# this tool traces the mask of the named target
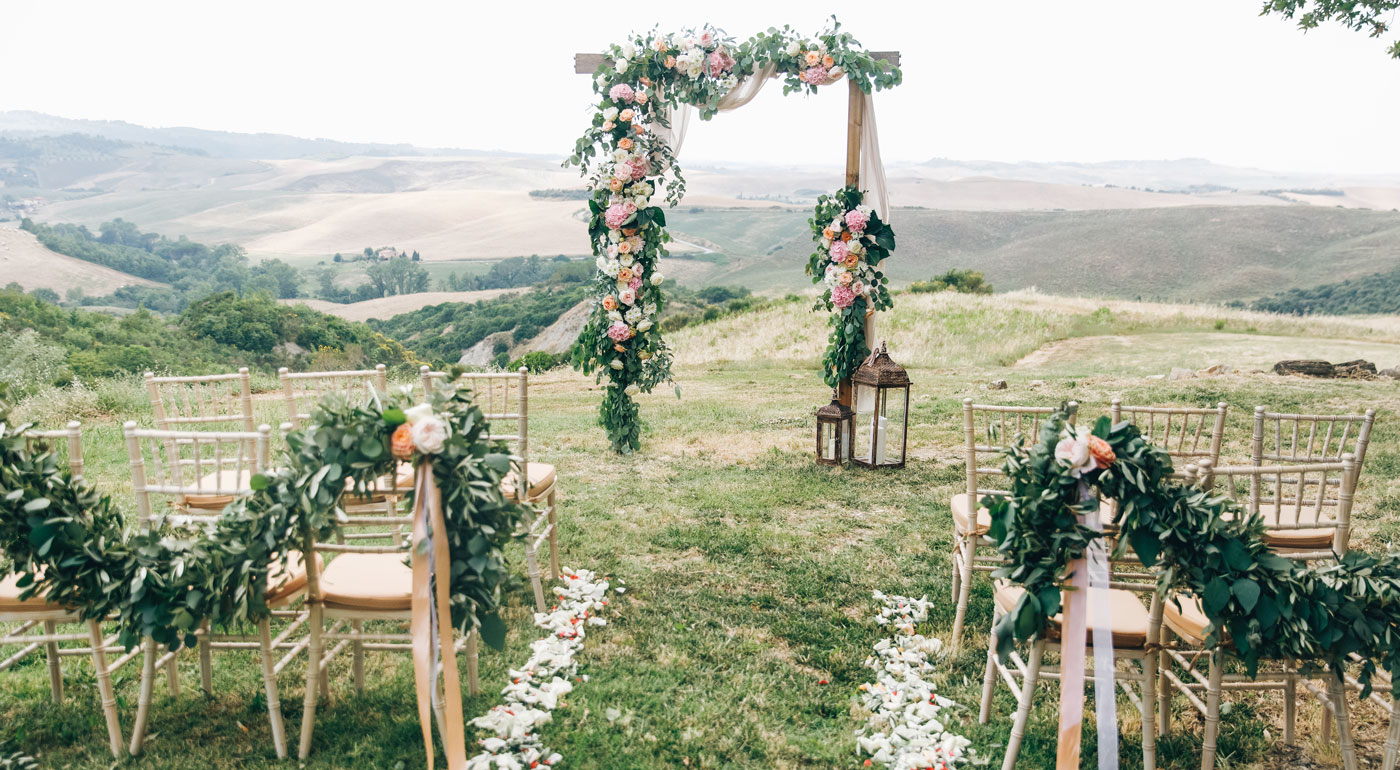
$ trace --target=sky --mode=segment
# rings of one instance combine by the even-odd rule
[[[589,77],[573,74],[573,53],[600,50],[629,31],[713,25],[740,39],[773,25],[815,33],[835,10],[844,25],[870,50],[900,50],[905,83],[875,98],[885,162],[926,160],[1079,161],[1197,157],[1232,165],[1287,171],[1351,173],[1400,172],[1400,62],[1386,56],[1386,42],[1335,26],[1303,33],[1288,19],[1258,16],[1262,0],[1005,0],[999,3],[932,0],[846,4],[712,0],[706,3],[454,2],[322,0],[220,2],[73,0],[4,0],[0,62],[0,108],[33,110],[69,117],[338,139],[564,155],[587,124],[593,102]],[[682,157],[688,162],[840,165],[844,156],[845,87],[785,99],[776,83],[749,106],[691,129]]]

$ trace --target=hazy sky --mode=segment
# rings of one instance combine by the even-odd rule
[[[1400,62],[1386,57],[1384,42],[1336,27],[1304,34],[1286,19],[1257,16],[1262,0],[1009,0],[997,3],[932,0],[838,4],[714,0],[705,3],[485,2],[242,0],[238,2],[5,0],[0,14],[8,33],[0,50],[0,109],[28,109],[75,117],[368,141],[565,154],[588,119],[589,78],[573,74],[573,52],[597,50],[629,30],[712,23],[740,39],[774,24],[815,32],[833,9],[867,48],[903,52],[905,84],[876,98],[885,159],[1085,160],[1191,158],[1280,170],[1349,172],[1400,171]],[[845,87],[814,97],[784,97],[776,85],[748,107],[692,129],[683,156],[686,160],[839,164],[844,155]]]

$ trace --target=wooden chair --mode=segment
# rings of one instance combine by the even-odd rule
[[[301,372],[294,373],[285,367],[279,369],[279,377],[282,387],[288,422],[298,430],[310,415],[310,411],[321,398],[330,393],[338,393],[351,399],[368,398],[371,392],[386,393],[388,388],[386,367],[380,363],[374,369],[337,371]]]
[[[249,370],[245,366],[236,373],[198,376],[156,376],[150,371],[145,372],[144,379],[157,428],[161,430],[187,430],[211,427],[255,433]]]
[[[1280,555],[1299,560],[1329,560],[1346,553],[1350,534],[1350,513],[1356,480],[1355,463],[1350,453],[1342,455],[1341,462],[1262,466],[1224,466],[1217,468],[1204,458],[1199,465],[1199,482],[1206,491],[1219,491],[1238,502],[1245,515],[1261,515],[1266,522],[1266,540],[1291,544],[1290,549],[1276,549]],[[1320,690],[1290,661],[1278,661],[1279,667],[1253,679],[1224,672],[1225,647],[1205,650],[1207,617],[1199,598],[1182,594],[1168,600],[1164,606],[1161,644],[1163,651],[1159,713],[1169,715],[1172,692],[1181,692],[1205,718],[1202,767],[1207,770],[1215,766],[1221,697],[1228,690],[1282,690],[1285,694],[1285,744],[1293,744],[1296,718],[1296,687],[1299,682],[1321,700],[1337,721],[1345,768],[1354,770],[1356,765],[1344,695],[1347,682],[1329,673],[1326,693]],[[1182,643],[1180,647],[1170,644],[1168,632]],[[1209,660],[1206,672],[1201,672],[1201,658]],[[1161,732],[1165,734],[1170,723],[1164,717]],[[1220,478],[1227,481],[1221,488],[1215,485]]]
[[[471,386],[475,396],[475,402],[490,424],[486,438],[514,445],[516,469],[502,482],[502,489],[507,498],[524,503],[533,511],[540,505],[545,509],[528,522],[525,540],[526,561],[537,610],[543,613],[547,608],[538,556],[538,549],[547,541],[549,549],[550,582],[559,581],[560,565],[557,532],[557,475],[555,466],[529,460],[528,370],[522,366],[516,373],[463,373],[456,383]],[[446,380],[448,375],[423,366],[420,370],[421,385],[425,394],[431,393],[436,384]],[[518,480],[522,477],[528,479],[527,491],[521,496]]]
[[[1110,564],[1109,593],[1112,643],[1116,662],[1129,661],[1127,668],[1115,668],[1115,680],[1141,714],[1143,770],[1156,770],[1155,706],[1159,654],[1155,644],[1162,621],[1163,602],[1157,593],[1155,581],[1137,579],[1135,575],[1121,574]],[[1009,664],[1003,664],[997,656],[994,636],[989,642],[979,720],[982,725],[988,723],[996,682],[1000,678],[1016,695],[1018,705],[1002,767],[1011,770],[1015,765],[1033,704],[1036,684],[1043,679],[1060,679],[1060,668],[1044,664],[1045,653],[1061,654],[1062,616],[1058,615],[1032,644],[1027,659],[1013,651]],[[1014,608],[1024,590],[1020,587],[999,580],[994,593],[996,619]],[[1094,616],[1090,611],[1086,629],[1086,654],[1093,655]],[[1150,606],[1145,608],[1138,594],[1150,595]],[[1086,683],[1094,678],[1091,664],[1086,673]]]
[[[1228,407],[1228,403],[1220,402],[1213,408],[1134,406],[1124,406],[1119,398],[1111,401],[1110,416],[1114,425],[1125,421],[1136,425],[1145,441],[1167,451],[1173,461],[1174,471],[1171,477],[1178,480],[1187,479],[1186,466],[1206,458],[1212,463],[1218,463],[1223,441]]]
[[[127,421],[124,431],[141,529],[150,529],[162,518],[179,527],[210,527],[224,507],[213,508],[212,500],[231,500],[251,493],[250,477],[268,467],[269,426],[261,425],[256,432],[147,430]],[[292,617],[293,622],[273,638],[269,618],[259,621],[256,638],[214,635],[206,619],[198,633],[201,685],[205,692],[212,691],[212,649],[258,649],[266,682],[283,669],[309,642],[295,643],[289,639],[306,621],[285,608],[305,594],[308,571],[300,553],[290,553],[287,566],[275,562],[268,577],[269,587],[265,597],[275,616]],[[164,667],[172,696],[179,696],[179,683],[175,667],[175,650],[159,655],[155,642],[147,637],[140,649],[144,656],[138,711],[129,751],[137,755],[143,746],[156,668]],[[285,735],[275,686],[268,685],[266,692],[275,747],[279,757],[285,757]],[[274,653],[281,648],[290,650],[280,661],[274,662]]]
[[[954,526],[952,595],[957,604],[952,632],[951,651],[955,656],[959,652],[970,595],[973,572],[991,572],[1002,562],[999,556],[977,556],[978,545],[984,541],[991,522],[987,509],[979,503],[985,495],[1005,496],[1009,491],[987,486],[985,477],[1006,478],[1001,466],[1003,453],[1022,435],[1029,442],[1035,441],[1045,418],[1056,411],[1056,407],[981,405],[966,397],[963,402],[966,482],[965,491],[954,495],[950,502]],[[1073,426],[1077,413],[1078,403],[1070,402],[1069,424]]]
[[[50,602],[41,594],[21,599],[26,590],[18,585],[22,575],[15,573],[0,579],[0,623],[18,623],[16,627],[0,632],[0,646],[21,646],[20,650],[0,661],[0,670],[4,672],[43,646],[47,660],[52,700],[56,706],[63,702],[64,688],[60,657],[90,655],[93,663],[100,703],[108,733],[109,747],[114,757],[121,757],[122,738],[111,675],[120,664],[108,665],[107,652],[115,650],[115,638],[105,638],[98,620],[84,618],[74,609]],[[32,451],[40,446],[67,446],[69,468],[73,479],[81,479],[83,472],[81,424],[72,420],[64,430],[46,431],[30,430],[24,436]],[[59,633],[60,624],[85,626],[85,633]],[[61,647],[66,642],[86,642],[82,647]]]
[[[411,620],[412,570],[407,564],[412,543],[406,538],[383,537],[384,515],[349,515],[342,523],[342,530],[368,529],[380,533],[377,543],[355,542],[347,535],[342,542],[320,542],[307,533],[303,550],[317,555],[307,563],[307,600],[310,610],[310,633],[304,704],[298,756],[304,761],[310,752],[318,699],[330,697],[328,669],[333,658],[349,646],[352,650],[352,676],[357,693],[364,689],[364,656],[369,650],[412,654],[412,638],[408,632],[365,632],[366,621],[387,621],[407,625]],[[469,694],[479,695],[476,632],[457,638],[453,646],[467,657]],[[433,687],[433,709],[441,733],[443,720],[440,691]],[[412,513],[396,512],[398,528],[412,530]],[[268,691],[276,690],[275,679],[267,678]]]

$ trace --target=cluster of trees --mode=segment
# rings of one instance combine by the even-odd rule
[[[1400,267],[1390,271],[1304,289],[1290,289],[1255,301],[1251,307],[1256,310],[1297,315],[1320,314],[1372,314],[1400,312]]]
[[[550,289],[544,288],[529,292],[470,303],[446,303],[426,307],[385,320],[372,320],[368,323],[373,329],[391,338],[404,341],[411,351],[434,362],[456,362],[464,351],[493,333],[511,330],[513,339],[517,344],[533,338],[566,311],[585,299],[585,288],[579,287]]]
[[[591,191],[583,188],[549,188],[547,189],[539,189],[530,191],[529,195],[535,198],[573,200],[587,200],[591,199],[592,195]]]
[[[953,268],[929,281],[916,281],[909,286],[909,291],[916,293],[933,293],[947,291],[971,294],[993,294],[993,286],[985,280],[983,273],[979,271],[957,269]]]
[[[317,297],[331,302],[348,303],[404,294],[425,292],[430,290],[430,277],[428,271],[418,262],[406,256],[400,256],[391,259],[373,262],[366,267],[365,272],[368,282],[351,287],[342,287],[335,284],[337,273],[334,269],[324,266],[315,269],[314,274],[317,284]]]
[[[512,288],[540,285],[558,286],[585,283],[593,277],[595,267],[590,260],[573,260],[560,254],[548,260],[533,254],[528,257],[512,257],[498,261],[483,275],[459,275],[454,271],[439,281],[440,289],[446,291],[469,291]]]

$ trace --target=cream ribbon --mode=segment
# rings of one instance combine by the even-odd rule
[[[431,464],[424,462],[416,466],[413,523],[411,629],[417,702],[428,768],[434,767],[434,751],[432,733],[432,693],[441,670],[444,682],[443,742],[449,770],[463,770],[467,765],[459,672],[456,665],[452,631],[450,600],[450,561],[440,491],[436,484]],[[432,587],[436,582],[435,603]]]
[[[1117,770],[1118,756],[1111,615],[1107,591],[1109,579],[1107,558],[1102,539],[1096,539],[1087,550],[1086,557],[1075,560],[1070,565],[1070,584],[1075,590],[1066,592],[1063,610],[1062,657],[1059,727],[1056,770],[1079,770],[1080,764],[1082,731],[1087,621],[1091,611],[1094,617],[1095,696],[1098,731],[1098,754],[1100,770]],[[1078,489],[1080,502],[1097,501],[1097,494],[1091,485],[1081,479]],[[1096,506],[1092,512],[1078,516],[1081,525],[1100,530],[1099,513]]]

